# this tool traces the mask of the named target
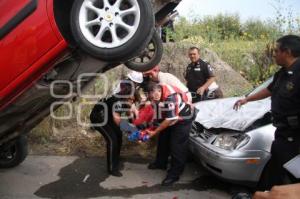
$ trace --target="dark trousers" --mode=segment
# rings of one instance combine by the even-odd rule
[[[178,123],[174,125],[169,127],[159,134],[157,149],[156,159],[155,164],[162,167],[166,167],[168,162],[169,154],[171,157],[171,166],[168,172],[167,177],[174,178],[178,178],[182,173],[184,169],[188,153],[189,132],[190,132],[192,121],[187,121],[183,123]]]
[[[291,130],[277,129],[275,133],[275,139],[272,144],[271,151],[271,158],[268,163],[265,169],[258,187],[259,190],[270,190],[273,186],[278,185],[284,185],[287,177],[291,184],[299,181],[286,171],[283,167],[284,164],[299,154],[300,154],[300,131],[294,133],[294,136],[288,136],[288,134],[291,134]]]
[[[107,104],[109,108],[107,109],[109,110],[107,114],[103,114],[103,106],[99,105],[96,104],[91,113],[90,118],[92,124],[100,124],[104,121],[104,117],[108,117],[107,124],[100,126],[95,125],[93,128],[97,130],[100,134],[101,133],[104,138],[106,142],[107,154],[107,168],[108,172],[116,170],[119,170],[119,164],[120,154],[122,143],[122,132],[118,126],[114,123],[113,118],[110,107],[111,105],[112,104],[108,103]],[[101,102],[106,102],[105,100]]]

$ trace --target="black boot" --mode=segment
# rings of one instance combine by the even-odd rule
[[[109,174],[116,177],[122,177],[123,176],[121,172],[118,170],[111,170],[113,171],[109,171]]]
[[[162,186],[170,186],[175,183],[175,182],[179,180],[179,177],[166,177],[162,182]]]

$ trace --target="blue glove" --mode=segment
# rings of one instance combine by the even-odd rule
[[[145,136],[141,136],[140,140],[143,142],[147,142],[150,138],[149,135],[143,135]]]
[[[133,132],[129,135],[128,136],[128,140],[132,142],[137,141],[138,140],[140,135],[139,131],[135,131]]]

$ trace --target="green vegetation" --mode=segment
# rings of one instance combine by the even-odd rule
[[[216,16],[208,16],[191,22],[184,18],[180,18],[176,23],[174,32],[168,35],[177,42],[183,42],[192,43],[196,46],[199,46],[210,49],[216,52],[220,58],[229,64],[255,86],[271,76],[278,68],[272,59],[273,51],[276,39],[285,34],[300,34],[300,17],[294,17],[291,11],[287,12],[287,15],[281,14],[282,8],[280,0],[276,1],[279,6],[274,6],[277,12],[277,15],[274,20],[264,21],[257,19],[251,19],[243,23],[241,21],[238,15],[226,15],[220,14]]]

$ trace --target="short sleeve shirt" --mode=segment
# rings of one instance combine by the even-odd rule
[[[175,76],[174,75],[169,73],[159,72],[158,75],[159,82],[163,84],[166,84],[177,87],[178,88],[183,92],[188,92],[188,88]]]
[[[164,102],[161,102],[161,103],[157,105],[157,119],[161,121],[165,119],[168,120],[184,120],[184,118],[189,118],[190,115],[191,117],[192,109],[191,111],[191,106],[185,103],[182,99],[180,95],[180,94],[175,93],[167,97]]]
[[[215,76],[212,68],[211,65],[204,61],[200,59],[195,63],[190,63],[187,67],[185,75],[185,78],[187,82],[187,86],[190,92],[196,92],[198,88],[205,84],[208,79]]]
[[[300,59],[298,59],[291,67],[289,70],[282,68],[276,73],[275,72],[274,78],[272,82],[267,89],[272,92],[271,99],[271,110],[273,115],[278,118],[287,116],[296,115],[300,115]]]

